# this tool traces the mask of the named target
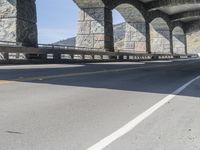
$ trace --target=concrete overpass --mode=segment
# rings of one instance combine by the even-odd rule
[[[114,51],[113,36],[112,9],[116,9],[123,16],[126,22],[126,31],[124,45],[124,50],[134,53],[152,53],[177,54],[198,53],[198,42],[196,45],[190,44],[192,40],[194,40],[199,33],[200,15],[200,0],[123,0],[74,0],[80,9],[80,14],[78,20],[78,26],[76,44],[77,47],[99,48],[106,51]],[[37,21],[35,0],[0,0],[0,41],[22,42],[25,46],[37,46]]]

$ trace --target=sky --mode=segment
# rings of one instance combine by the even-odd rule
[[[73,1],[74,0],[38,0],[36,1],[37,9],[37,17],[38,23],[37,21],[38,29],[38,35],[39,43],[43,44],[47,43],[51,43],[68,38],[73,37],[76,35],[77,20],[78,15],[78,11],[79,9]],[[114,24],[120,23],[123,22],[123,18],[121,16],[118,12],[114,10],[113,13],[113,20]]]

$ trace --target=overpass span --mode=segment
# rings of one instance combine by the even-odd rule
[[[124,45],[123,49],[132,53],[140,52],[146,54],[152,53],[163,54],[175,54],[182,55],[198,53],[198,48],[200,44],[193,45],[191,42],[195,37],[199,35],[200,29],[199,30],[200,18],[200,0],[123,0],[74,0],[74,1],[80,9],[80,14],[78,20],[77,19],[78,27],[77,32],[76,47],[84,47],[97,49],[101,49],[101,51],[105,51],[114,52],[113,31],[112,14],[112,10],[115,9],[123,16],[126,22],[126,31]],[[38,45],[36,7],[35,0],[19,0],[21,1],[0,0],[0,15],[1,13],[0,22],[0,41],[9,41],[18,43],[19,41],[23,46],[37,47]]]

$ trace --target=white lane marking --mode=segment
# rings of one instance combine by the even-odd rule
[[[179,88],[169,95],[164,98],[153,106],[141,114],[125,125],[113,133],[103,139],[94,145],[87,149],[88,150],[101,150],[105,148],[112,143],[132,130],[139,124],[151,115],[156,111],[167,103],[171,100],[177,95],[179,94],[186,88],[195,81],[199,79],[200,79],[200,74],[199,76],[188,82]]]

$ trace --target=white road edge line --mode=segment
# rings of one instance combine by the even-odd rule
[[[88,150],[101,150],[105,148],[118,139],[126,134],[132,130],[139,124],[151,115],[160,108],[170,101],[176,96],[179,94],[186,88],[195,81],[199,79],[200,79],[200,75],[198,76],[192,80],[188,82],[179,88],[169,95],[164,98],[153,106],[141,114],[125,125],[113,133],[103,139],[94,145],[87,149]]]

